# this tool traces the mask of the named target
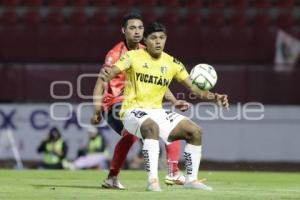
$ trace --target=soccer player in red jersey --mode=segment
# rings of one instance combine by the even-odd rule
[[[102,103],[102,114],[108,123],[116,132],[122,136],[121,138],[115,147],[108,176],[102,183],[103,188],[126,189],[119,181],[118,176],[121,167],[124,163],[129,150],[138,138],[124,130],[123,129],[123,125],[121,121],[118,117],[118,113],[120,110],[123,97],[124,84],[125,78],[123,73],[120,73],[108,83],[106,89]],[[109,67],[113,65],[123,54],[129,50],[144,48],[140,43],[143,37],[144,28],[141,15],[135,13],[130,13],[124,16],[123,23],[122,32],[125,36],[125,40],[118,43],[110,50],[106,56],[103,70],[109,70]],[[180,149],[180,141],[176,141],[166,146],[168,169],[168,174],[165,178],[165,183],[171,185],[176,184],[180,185],[184,184],[185,178],[179,171],[178,164]],[[189,108],[189,104],[185,101],[181,100],[177,100],[171,92],[168,90],[164,97],[173,104],[178,110],[184,111]],[[93,125],[98,123],[97,119],[91,119]],[[95,90],[94,92],[94,96],[100,92]]]

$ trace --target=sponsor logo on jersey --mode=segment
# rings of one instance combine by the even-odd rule
[[[166,79],[161,76],[157,76],[141,73],[136,73],[136,77],[137,81],[144,82],[144,83],[148,83],[162,86],[168,86],[170,82],[170,80]]]

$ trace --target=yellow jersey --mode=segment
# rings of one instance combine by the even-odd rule
[[[124,112],[129,109],[140,108],[147,108],[149,109],[162,108],[162,103],[164,95],[174,77],[178,82],[185,80],[189,75],[184,66],[180,61],[164,52],[163,51],[159,58],[154,58],[144,49],[139,49],[126,52],[114,65],[120,69],[121,71],[125,71],[125,84],[124,99],[122,103],[122,107],[120,112],[120,116],[123,117]]]

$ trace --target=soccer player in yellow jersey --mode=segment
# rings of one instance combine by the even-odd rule
[[[228,104],[227,95],[222,95],[201,90],[194,86],[189,78],[189,75],[183,64],[173,57],[163,52],[165,44],[167,38],[166,29],[162,24],[155,22],[147,26],[144,32],[144,41],[146,49],[133,50],[126,53],[113,65],[108,75],[102,72],[96,84],[97,91],[103,91],[105,83],[122,71],[126,72],[126,77],[124,97],[120,114],[125,128],[131,133],[143,139],[143,152],[146,169],[148,173],[148,182],[146,190],[151,191],[161,191],[158,180],[159,137],[166,143],[169,143],[176,140],[184,140],[188,143],[185,147],[184,155],[186,163],[186,181],[184,185],[185,188],[201,189],[209,191],[213,189],[198,180],[198,173],[201,157],[202,148],[201,143],[202,130],[198,126],[189,119],[175,112],[162,109],[162,99],[172,80],[174,78],[188,89],[194,93],[201,99],[212,101],[227,108]],[[97,120],[101,118],[101,106],[96,103],[94,105],[95,112],[92,119]]]

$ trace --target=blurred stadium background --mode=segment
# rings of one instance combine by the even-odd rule
[[[228,93],[232,106],[227,116],[235,116],[240,105],[250,102],[259,102],[265,105],[264,119],[250,121],[245,119],[198,121],[205,131],[204,142],[204,151],[202,169],[216,169],[300,171],[300,95],[299,88],[300,72],[297,58],[300,52],[300,42],[295,38],[300,38],[300,0],[139,0],[0,0],[0,161],[0,167],[12,168],[17,166],[15,160],[17,149],[24,166],[30,168],[35,167],[41,156],[37,154],[36,149],[49,130],[54,125],[60,129],[69,146],[68,158],[73,159],[78,149],[84,145],[87,139],[84,129],[78,124],[78,120],[88,121],[88,111],[80,117],[76,114],[77,104],[90,101],[79,96],[78,89],[85,95],[92,95],[95,79],[82,78],[82,82],[78,83],[78,77],[83,74],[98,72],[107,51],[123,38],[120,29],[122,16],[128,11],[134,9],[142,13],[145,23],[159,18],[168,27],[168,38],[166,51],[178,58],[190,69],[197,63],[209,63],[216,68],[219,78],[215,91]],[[72,103],[74,109],[70,119],[56,121],[50,118],[50,105],[55,102]],[[110,153],[119,137],[102,123],[101,130],[109,142]],[[63,98],[55,99],[50,94],[50,86],[55,81],[66,81],[55,84],[54,93]],[[57,115],[62,117],[71,114],[62,103]],[[180,93],[185,90],[175,84],[170,88],[175,93]],[[280,30],[286,33],[280,44],[277,37]],[[276,53],[281,53],[282,62],[274,63]],[[138,149],[138,143],[131,153],[133,157]],[[193,98],[188,98],[190,102],[197,103]],[[13,134],[13,141],[6,136]],[[72,84],[72,89],[69,88],[68,83]]]

